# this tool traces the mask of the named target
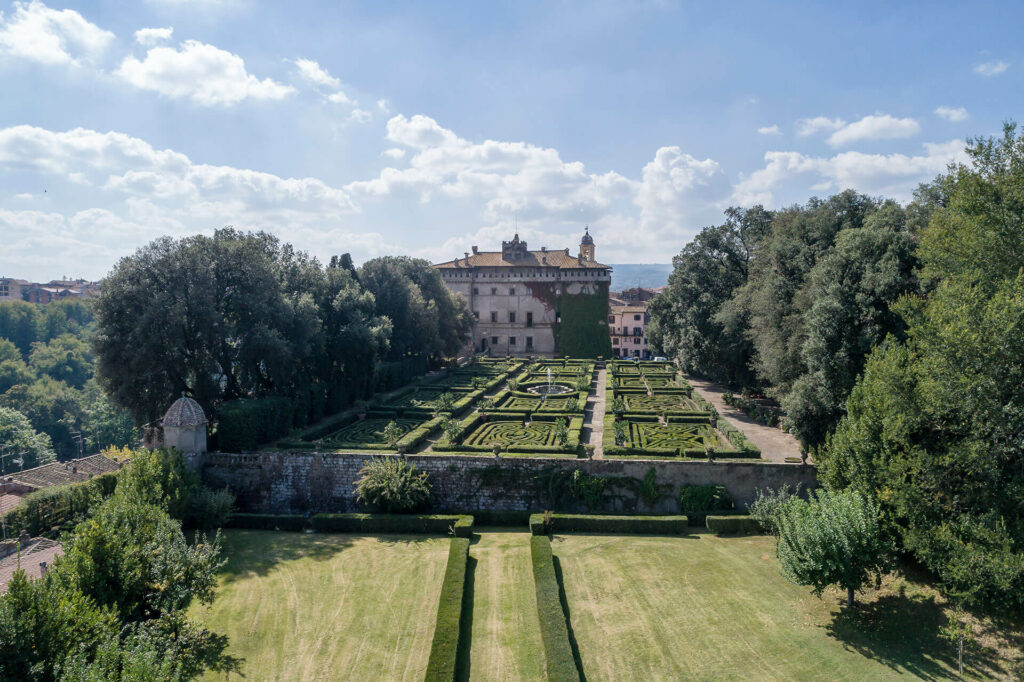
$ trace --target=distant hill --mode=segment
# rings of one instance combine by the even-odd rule
[[[614,292],[638,286],[651,288],[665,286],[673,269],[672,263],[663,264],[612,264],[611,288]]]

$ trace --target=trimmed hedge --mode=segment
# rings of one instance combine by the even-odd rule
[[[473,524],[476,529],[483,526],[508,527],[516,527],[524,529],[529,526],[531,513],[527,511],[478,510],[464,513],[473,517]]]
[[[570,532],[591,532],[640,535],[674,535],[685,534],[688,529],[688,518],[684,516],[624,516],[568,514],[552,514],[553,532],[561,533]],[[545,535],[544,514],[535,514],[530,516],[529,523],[532,535]]]
[[[320,513],[312,516],[312,528],[318,532],[353,533],[390,533],[447,535],[451,528],[457,537],[467,537],[472,533],[473,517],[466,515],[427,515],[350,513],[338,514]]]
[[[460,630],[460,623],[463,601],[469,546],[469,540],[462,537],[456,537],[451,539],[447,565],[441,589],[434,633],[425,678],[426,682],[449,682],[455,679]]]
[[[423,442],[435,429],[439,428],[445,417],[436,417],[422,424],[418,427],[405,434],[396,444],[396,448],[401,452],[409,452]]]
[[[763,530],[759,522],[753,517],[746,515],[732,515],[716,516],[708,515],[706,518],[706,525],[709,530],[714,532],[718,535],[729,534],[762,534]]]
[[[548,679],[554,681],[579,681],[580,677],[575,662],[569,637],[565,614],[562,608],[560,590],[554,567],[554,562],[549,538],[543,536],[531,537],[531,555],[540,628],[545,656]]]
[[[284,514],[280,515],[253,513],[233,513],[225,523],[225,527],[233,528],[288,531],[303,531],[310,528],[310,521],[305,515],[291,514]]]
[[[43,535],[53,530],[60,530],[73,523],[86,514],[96,499],[109,497],[115,490],[117,483],[117,472],[109,472],[97,476],[87,481],[46,488],[26,495],[18,505],[3,515],[2,519],[6,527],[8,537],[15,537],[24,530],[33,536]]]
[[[217,446],[222,451],[233,452],[252,451],[260,445],[281,438],[292,430],[294,416],[292,400],[282,397],[268,397],[257,399],[238,399],[223,403],[218,411]]]
[[[740,456],[752,456],[761,457],[761,450],[755,445],[739,430],[730,423],[723,419],[718,419],[718,428],[739,452],[744,454]]]

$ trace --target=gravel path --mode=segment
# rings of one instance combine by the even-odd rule
[[[787,457],[800,457],[800,443],[794,436],[776,427],[770,427],[756,422],[739,410],[726,404],[721,395],[726,392],[725,388],[717,384],[695,378],[687,375],[686,380],[693,386],[694,390],[713,405],[720,415],[745,434],[748,439],[761,449],[763,459],[775,462],[784,462]]]
[[[593,459],[603,459],[603,429],[606,410],[605,400],[606,388],[606,369],[599,369],[597,373],[597,384],[595,392],[588,400],[585,411],[583,433],[583,442],[594,446]]]

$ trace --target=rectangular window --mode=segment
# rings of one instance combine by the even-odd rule
[[[640,327],[634,327],[634,335],[639,337],[642,333],[642,328]]]
[[[497,322],[497,312],[495,311],[491,311],[490,314],[490,320],[493,324]]]
[[[479,295],[479,291],[478,287],[473,287],[472,289],[472,293],[475,295]]]
[[[634,316],[634,320],[638,321],[641,319],[641,315],[639,314],[635,314]]]
[[[527,336],[526,339],[526,346],[529,350],[533,348],[533,337],[531,336]]]
[[[516,291],[514,287],[510,287],[509,291],[509,295],[511,296],[515,296],[516,295]]]
[[[498,338],[497,336],[493,336],[492,338],[491,336],[491,342],[492,346],[498,344]]]
[[[479,311],[473,311],[474,318],[477,320],[479,320]]]
[[[497,295],[497,289],[496,287],[492,287],[491,290],[491,295]]]
[[[9,297],[9,285],[5,283],[6,284],[0,284],[0,297]]]
[[[514,336],[510,336],[509,339],[509,346],[513,346],[516,345],[516,337]]]
[[[619,339],[620,338],[616,337],[612,339],[613,346],[614,345],[619,345]]]
[[[533,313],[531,312],[527,312],[526,317],[526,326],[528,327],[532,327],[533,325]]]
[[[615,320],[615,319],[614,315],[609,315],[608,318],[608,323],[610,324],[614,324]]]
[[[515,323],[516,319],[516,313],[514,312],[509,312],[509,323]]]

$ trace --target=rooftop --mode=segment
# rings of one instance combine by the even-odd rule
[[[101,454],[97,454],[64,462],[55,462],[31,469],[10,473],[4,475],[4,480],[12,480],[27,486],[40,489],[62,484],[80,482],[88,480],[94,476],[118,470],[119,464]]]
[[[436,264],[435,267],[446,269],[467,269],[475,267],[557,267],[563,269],[600,269],[611,270],[611,266],[606,265],[592,261],[580,261],[576,256],[570,255],[569,250],[533,250],[521,252],[520,258],[508,259],[503,256],[503,252],[478,252],[470,254],[466,257]]]
[[[5,593],[9,582],[19,567],[23,570],[30,579],[39,579],[42,575],[42,568],[40,564],[45,562],[48,567],[52,566],[55,559],[63,554],[63,548],[58,542],[44,538],[32,538],[25,543],[20,552],[15,551],[0,559],[0,593]]]

